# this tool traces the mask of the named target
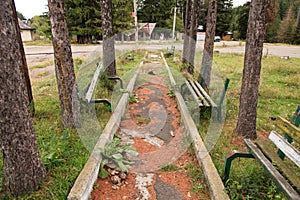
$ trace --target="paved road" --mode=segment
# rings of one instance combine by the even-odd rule
[[[29,66],[37,65],[43,63],[47,61],[53,60],[53,46],[25,46],[25,50],[27,62]],[[264,44],[264,55],[275,56],[288,56],[293,57],[300,58],[300,46],[294,46],[286,45],[278,44],[280,45],[272,44]],[[224,41],[215,43],[215,51],[219,51],[221,53],[236,53],[243,54],[245,47],[245,43],[242,43],[234,41]],[[76,45],[72,46],[73,57],[83,57],[85,58],[91,56],[91,54],[96,52],[102,54],[102,45]],[[138,48],[142,49],[153,50],[165,50],[171,47],[172,43],[161,42],[157,41],[147,42],[140,43]],[[130,43],[122,44],[116,43],[116,54],[118,55],[131,50],[136,49],[136,45],[132,42]],[[41,78],[40,74],[49,71],[52,75],[54,72],[54,66],[49,66],[41,69],[34,69],[29,71],[32,78],[37,77]],[[204,42],[202,41],[198,41],[197,46],[197,50],[203,50]],[[182,49],[182,43],[176,43],[175,46],[176,50]]]

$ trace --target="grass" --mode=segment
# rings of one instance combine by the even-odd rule
[[[262,67],[259,94],[259,100],[257,112],[257,131],[267,133],[274,129],[276,122],[270,120],[270,117],[282,116],[289,120],[292,114],[300,103],[299,97],[300,89],[300,59],[294,58],[287,60],[276,57],[264,56],[262,62]],[[213,70],[214,76],[219,77],[223,82],[227,76],[231,80],[229,86],[227,93],[226,106],[227,111],[225,124],[221,135],[211,153],[212,158],[219,173],[222,177],[223,171],[224,157],[234,150],[247,151],[245,145],[238,140],[238,136],[234,131],[237,121],[238,115],[239,97],[240,93],[243,68],[243,56],[236,54],[214,54],[214,68]],[[266,171],[253,159],[240,159],[233,162],[230,178],[227,183],[226,190],[232,199],[286,199],[276,187],[274,183],[269,177]],[[209,121],[202,120],[198,127],[202,138],[205,134]],[[180,70],[180,66],[169,59],[169,65]],[[199,52],[195,64],[200,63],[201,55]],[[177,51],[177,56],[181,55]]]
[[[43,62],[41,63],[36,65],[30,66],[29,65],[29,69],[44,68],[49,66],[54,65],[54,61],[52,60],[50,61]]]
[[[17,198],[18,199],[66,199],[69,192],[86,161],[90,153],[89,151],[94,147],[92,145],[97,139],[100,133],[84,136],[85,132],[79,129],[64,129],[61,123],[59,101],[57,87],[55,77],[51,77],[32,81],[32,86],[35,104],[35,115],[33,119],[36,134],[40,153],[42,161],[48,173],[47,179],[41,185],[39,190]],[[103,128],[108,120],[111,114],[105,105],[97,105],[92,112],[96,112],[96,116],[98,116],[96,127],[93,127],[95,121],[83,121],[88,129],[86,130],[100,130],[99,125]],[[118,57],[117,64],[119,67],[118,74],[123,75],[129,70],[133,69],[141,60],[143,56],[143,52],[136,53],[135,61],[122,61],[122,57]],[[98,84],[106,87],[99,87],[97,91],[101,97],[111,97],[111,91],[100,81]],[[3,199],[14,199],[16,198],[0,190],[0,198]],[[79,66],[83,63],[83,59],[74,59],[75,69],[78,73]],[[0,171],[2,171],[3,164],[0,158]],[[89,108],[82,107],[83,113]],[[0,175],[0,189],[1,189],[1,177]],[[125,84],[126,87],[126,79]]]

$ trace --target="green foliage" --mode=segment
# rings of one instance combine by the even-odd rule
[[[48,15],[42,15],[38,16],[34,16],[31,20],[31,24],[29,25],[35,28],[35,39],[43,39],[41,38],[50,39],[51,37],[51,29],[49,17]]]
[[[175,165],[171,164],[167,164],[163,166],[160,168],[160,171],[164,172],[173,171],[179,171],[181,168]]]
[[[267,32],[265,37],[265,41],[268,42],[274,43],[278,42],[294,44],[299,44],[299,34],[298,25],[296,19],[299,11],[300,1],[282,0],[277,1],[270,1],[270,5],[267,10]],[[247,28],[249,11],[250,7],[250,2],[248,2],[243,5],[233,9],[233,16],[230,29],[234,34],[234,38],[239,39],[246,39]]]
[[[101,20],[101,16],[100,1],[98,0],[66,0],[65,3],[66,13],[69,31],[72,35],[77,35],[77,41],[80,43],[91,43],[93,38],[99,39],[102,32],[101,28],[102,24]]]
[[[216,31],[216,35],[223,36],[227,30],[228,32],[232,20],[233,12],[233,8],[232,10],[233,4],[232,0],[220,0],[218,1],[217,12],[217,18]]]
[[[241,7],[238,19],[238,21],[239,27],[238,25],[239,37],[241,39],[246,39],[248,23],[249,12],[250,8],[250,2],[248,2]]]
[[[105,178],[108,176],[108,172],[105,172],[104,166],[108,164],[113,165],[115,166],[117,170],[127,172],[129,171],[129,165],[135,164],[134,163],[134,162],[126,160],[125,155],[127,153],[131,152],[135,152],[135,149],[133,148],[129,145],[125,145],[121,146],[121,142],[120,138],[116,137],[111,141],[113,142],[106,144],[105,148],[104,149],[100,149],[102,156],[102,160],[100,168],[99,177],[101,177]]]
[[[175,94],[173,90],[170,90],[167,94],[169,97],[174,98],[175,98],[176,95]]]
[[[192,192],[196,193],[197,194],[202,193],[207,190],[204,183],[203,183],[205,179],[204,175],[198,165],[192,164],[188,163],[190,164],[186,164],[184,168],[187,170],[187,176],[191,178],[192,178]]]
[[[157,23],[157,27],[171,29],[172,27],[170,23],[167,23],[166,19],[171,19],[173,15],[173,13],[172,9],[174,9],[175,5],[175,1],[173,0],[142,0],[144,1],[139,0],[139,6],[138,19],[142,21],[142,22],[146,22]]]
[[[121,33],[127,30],[129,30],[133,28],[134,19],[131,15],[133,10],[133,3],[132,1],[122,0],[113,0],[113,12],[114,28],[114,32],[117,33]]]
[[[138,103],[138,98],[136,94],[131,94],[133,95],[130,95],[129,99],[129,103]]]

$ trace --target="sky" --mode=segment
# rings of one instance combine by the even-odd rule
[[[26,18],[31,18],[36,15],[40,15],[44,12],[48,11],[47,4],[47,0],[15,0],[16,7],[17,11],[21,12]],[[234,7],[241,5],[250,0],[233,0],[233,3]]]

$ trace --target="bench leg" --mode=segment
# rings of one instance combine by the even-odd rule
[[[121,89],[124,89],[123,84],[123,82],[121,78],[119,77],[110,77],[107,79],[112,80],[117,80],[121,83],[120,84]]]
[[[229,177],[231,165],[232,161],[236,158],[255,158],[251,153],[241,152],[234,152],[229,155],[227,156],[226,157],[224,165],[224,173],[223,182],[226,183]]]
[[[94,99],[96,100],[91,100],[90,103],[96,103],[94,104],[99,103],[103,103],[109,106],[110,110],[111,113],[112,109],[111,102],[109,100],[105,99]]]

